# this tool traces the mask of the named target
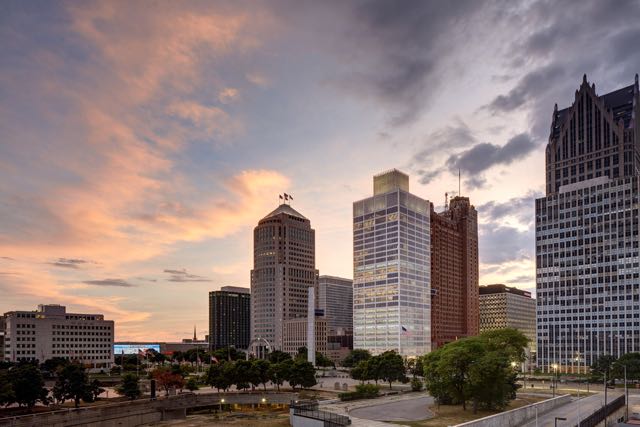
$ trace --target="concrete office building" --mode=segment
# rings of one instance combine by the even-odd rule
[[[530,340],[528,348],[529,360],[534,360],[531,356],[535,354],[536,342],[536,300],[532,298],[530,292],[507,286],[503,284],[494,284],[479,287],[479,304],[480,320],[479,327],[480,333],[488,331],[510,328],[518,329]]]
[[[264,339],[268,341],[272,350],[283,350],[284,320],[307,316],[307,301],[308,287],[317,285],[318,273],[315,267],[315,232],[311,227],[310,221],[287,204],[283,204],[260,220],[254,231],[254,267],[251,273],[251,340]]]
[[[308,335],[308,317],[301,317],[299,318],[289,319],[284,321],[283,338],[283,351],[293,356],[297,355],[299,347],[308,347],[307,337]],[[315,316],[314,326],[315,340],[315,350],[327,356],[327,335],[328,323],[326,318],[322,316]]]
[[[585,75],[571,106],[561,110],[554,108],[546,154],[546,196],[536,200],[536,283],[537,305],[537,365],[545,372],[559,371],[573,373],[588,372],[590,366],[600,355],[609,354],[617,358],[624,353],[640,351],[640,275],[638,239],[638,204],[640,153],[639,83],[637,74],[633,84],[603,95],[598,95],[594,84],[590,86]]]
[[[4,316],[0,316],[0,361],[4,361],[5,353],[4,342],[5,344],[5,333],[6,323],[5,318]]]
[[[217,291],[213,291],[209,293],[209,349],[214,350],[232,346],[239,349],[248,349],[250,341],[251,297],[249,288],[226,286]]]
[[[366,349],[375,354],[394,349],[404,356],[421,356],[431,350],[430,224],[430,202],[409,193],[409,176],[395,169],[374,176],[374,196],[353,203],[354,263],[354,282],[353,287],[354,309],[354,348]]]
[[[318,287],[316,307],[324,312],[327,322],[329,335],[347,335],[352,334],[353,328],[353,281],[350,279],[324,275],[320,275],[318,282]]]
[[[476,336],[479,332],[479,309],[478,305],[479,271],[477,213],[469,198],[457,196],[451,199],[443,212],[437,214],[431,204],[431,285],[432,293],[431,316],[431,328],[432,350],[445,344],[467,336]]]
[[[37,360],[41,362],[56,357],[79,361],[93,371],[108,371],[113,363],[114,321],[105,320],[103,314],[89,314],[67,313],[65,306],[55,305],[39,305],[37,311],[13,311],[6,313],[5,360],[15,362],[22,361]]]

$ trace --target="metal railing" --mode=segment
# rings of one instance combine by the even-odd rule
[[[613,413],[625,405],[625,397],[623,394],[605,406],[599,409],[591,415],[579,423],[579,427],[594,427],[600,423],[605,420],[605,418]]]
[[[335,414],[331,412],[319,410],[317,401],[292,401],[289,406],[293,411],[293,415],[296,415],[323,421],[325,427],[343,427],[351,424],[351,419],[347,416]]]

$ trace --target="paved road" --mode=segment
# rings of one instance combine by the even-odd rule
[[[433,417],[433,414],[427,409],[429,405],[433,403],[433,397],[420,397],[422,398],[404,400],[355,409],[350,411],[350,415],[360,418],[379,421],[418,421]]]
[[[533,419],[520,427],[543,427],[554,426],[554,421],[555,417],[559,417],[566,418],[566,421],[558,421],[558,427],[573,426],[577,425],[580,419],[583,419],[603,406],[604,402],[604,393],[599,393],[591,396],[579,399],[575,399],[571,402],[555,409],[543,415],[540,415],[537,420]],[[624,393],[612,390],[608,394],[608,403]]]

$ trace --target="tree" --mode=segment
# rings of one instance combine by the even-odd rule
[[[316,352],[316,365],[321,367],[325,367],[334,366],[334,363],[322,353],[320,352]]]
[[[517,389],[516,381],[517,373],[511,368],[510,361],[510,352],[489,351],[483,354],[481,358],[471,365],[469,373],[469,388],[473,403],[473,412],[476,413],[479,408],[490,410],[503,410],[508,404],[510,400],[515,398],[515,394]]]
[[[272,363],[269,369],[268,373],[270,381],[277,386],[277,390],[280,391],[280,387],[284,381],[289,379],[291,369],[293,362],[289,356],[289,359],[278,363]]]
[[[252,362],[252,377],[255,385],[263,384],[263,388],[266,392],[266,384],[269,380],[269,370],[271,366],[271,363],[265,360],[257,359]]]
[[[196,377],[190,377],[186,383],[185,387],[190,391],[194,391],[200,388],[199,387]]]
[[[15,402],[15,396],[12,385],[10,377],[8,371],[4,370],[0,370],[0,406],[7,406]]]
[[[611,367],[611,374],[612,378],[624,379],[624,367],[626,367],[627,380],[635,381],[636,380],[640,380],[640,353],[635,352],[631,353],[627,353],[621,356]]]
[[[58,372],[58,377],[53,389],[53,395],[57,401],[63,403],[67,400],[73,400],[75,408],[79,407],[80,400],[87,402],[93,402],[97,394],[100,394],[99,390],[99,384],[93,384],[89,382],[89,378],[83,366],[78,363],[73,363],[61,368]]]
[[[165,367],[157,367],[151,374],[153,379],[155,379],[159,387],[165,390],[165,395],[168,396],[169,394],[169,390],[173,388],[179,388],[181,389],[184,385],[184,379],[182,375],[177,373],[174,373],[171,368]]]
[[[245,360],[238,360],[240,361],[234,362],[235,366],[235,384],[238,389],[245,389],[249,388],[250,384],[254,383],[255,385],[256,381],[254,376],[254,372],[252,368],[252,362]]]
[[[592,365],[591,368],[591,381],[600,381],[606,373],[607,378],[610,379],[612,374],[610,374],[611,368],[616,360],[614,356],[607,354],[605,354],[598,357]]]
[[[388,351],[374,357],[379,359],[379,377],[389,383],[389,387],[391,390],[393,381],[399,381],[405,379],[405,366],[402,357],[394,351]]]
[[[311,363],[300,359],[296,359],[292,364],[290,371],[288,381],[291,386],[295,391],[295,387],[299,385],[303,388],[308,388],[313,386],[317,383],[315,377],[315,369]]]
[[[48,391],[44,386],[44,381],[40,370],[32,364],[28,363],[22,363],[12,368],[8,373],[8,377],[11,384],[13,399],[20,406],[26,405],[30,413],[37,402],[41,402],[47,406],[49,402],[48,395]]]
[[[279,350],[274,351],[268,355],[268,360],[272,363],[280,363],[292,359],[290,355],[287,353],[283,352]]]
[[[480,338],[486,343],[487,351],[495,351],[499,350],[503,353],[505,353],[510,360],[520,363],[524,362],[526,359],[525,349],[528,344],[529,340],[523,333],[514,328],[503,328],[505,329],[494,330],[485,332],[480,335]]]
[[[221,390],[226,390],[231,384],[232,378],[224,374],[224,367],[227,363],[232,364],[232,362],[223,363],[217,363],[210,366],[207,372],[206,379],[206,383],[212,387],[217,388],[218,392]]]
[[[121,395],[126,397],[130,400],[134,400],[140,397],[142,393],[139,387],[139,378],[135,375],[131,373],[128,373],[123,376],[121,384],[114,390]]]
[[[210,354],[214,357],[220,362],[227,361],[233,361],[240,360],[245,358],[245,353],[239,350],[234,347],[227,347],[225,348],[217,349]]]
[[[352,368],[350,373],[352,378],[356,380],[358,380],[364,383],[364,381],[369,379],[367,376],[367,365],[368,361],[366,360],[361,360],[356,366]]]
[[[56,373],[58,369],[70,364],[70,360],[60,357],[54,357],[48,360],[41,364],[40,369],[44,371],[48,372],[52,374]]]
[[[162,364],[166,361],[167,357],[163,354],[159,352],[154,349],[148,349],[147,352],[147,359],[148,361],[153,363]]]
[[[295,359],[298,359],[307,360],[307,356],[308,350],[306,346],[303,346],[298,348],[297,353],[295,357]]]
[[[371,353],[367,350],[361,349],[353,349],[349,354],[342,362],[342,366],[347,367],[354,367],[361,361],[370,359],[372,357]]]

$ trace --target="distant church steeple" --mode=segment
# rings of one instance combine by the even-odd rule
[[[194,330],[193,341],[197,341],[196,328],[195,324],[194,326]]]

